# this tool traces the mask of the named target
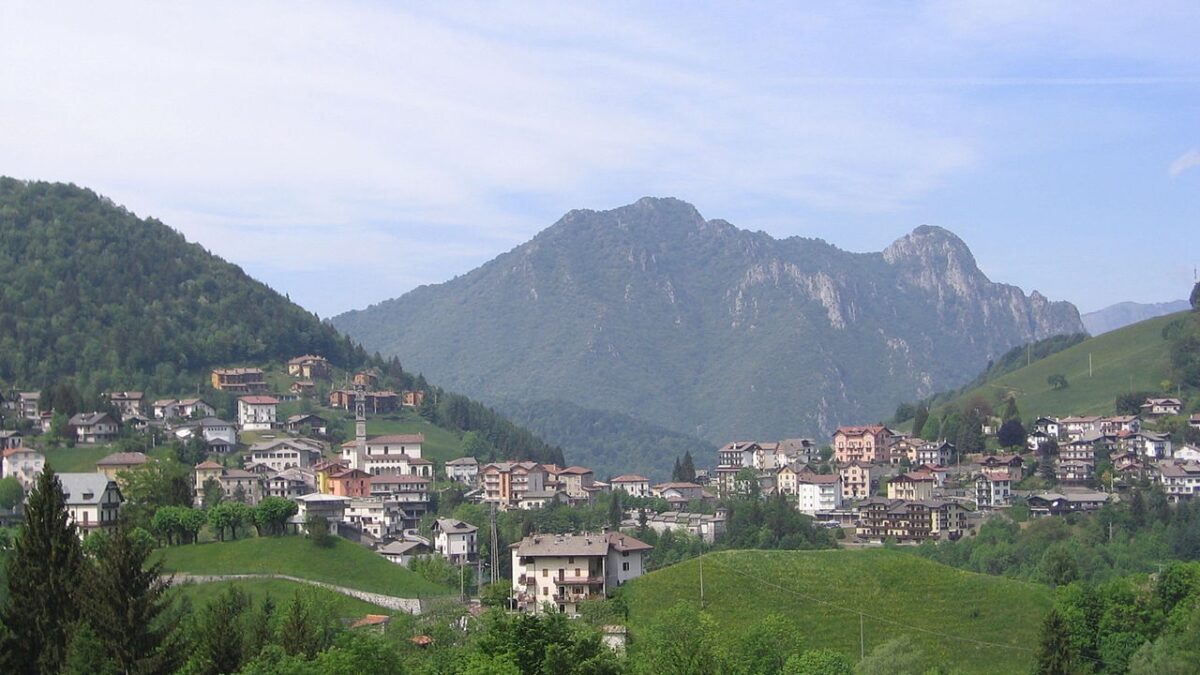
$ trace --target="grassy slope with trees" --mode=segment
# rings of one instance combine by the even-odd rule
[[[193,544],[163,548],[160,552],[166,571],[197,574],[282,574],[400,597],[422,597],[447,594],[449,589],[428,582],[406,568],[389,562],[373,552],[345,540],[335,539],[332,546],[325,548],[316,546],[303,536],[252,538],[234,541]]]
[[[827,646],[857,659],[859,652],[859,611],[864,613],[863,627],[867,652],[885,642],[906,635],[923,651],[927,666],[949,666],[953,672],[1004,673],[1026,671],[1032,662],[1040,620],[1053,602],[1049,587],[960,571],[895,550],[871,549],[824,551],[729,551],[714,553],[651,573],[628,584],[623,592],[635,638],[680,602],[695,606],[699,604],[700,572],[703,564],[704,606],[714,621],[718,641],[730,646],[747,637],[766,616],[777,615],[787,620],[787,654]],[[984,646],[975,641],[991,642],[1002,646]]]
[[[1010,392],[1015,393],[1021,410],[1029,414],[1060,416],[1076,414],[1111,414],[1116,396],[1132,391],[1162,391],[1164,382],[1173,380],[1169,341],[1163,337],[1163,330],[1169,323],[1187,314],[1176,314],[1149,320],[1089,339],[1020,368],[993,378],[946,401],[950,405],[959,405],[980,396],[999,401]],[[1069,385],[1056,390],[1049,381],[1053,375],[1063,375]],[[1089,354],[1092,366],[1089,375]]]
[[[495,407],[515,422],[532,430],[548,441],[564,448],[571,456],[572,462],[592,468],[600,480],[622,474],[637,474],[647,476],[656,482],[670,479],[671,459],[689,452],[698,457],[706,457],[715,453],[715,446],[708,441],[672,431],[629,415],[587,408],[565,401],[541,401],[524,403],[503,400]]]

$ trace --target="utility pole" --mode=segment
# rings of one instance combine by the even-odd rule
[[[499,544],[497,523],[496,518],[496,504],[492,501],[490,512],[490,567],[491,565],[490,575],[491,583],[495,583],[498,581],[499,563],[499,553],[498,548]]]
[[[703,555],[699,559],[699,579],[700,601],[700,606],[703,611],[704,605],[704,594],[703,571]]]
[[[1089,377],[1090,379],[1093,375],[1092,358],[1092,353],[1089,352],[1088,356],[1089,358]]]
[[[860,661],[865,659],[865,634],[864,629],[863,614],[859,613],[860,623]]]

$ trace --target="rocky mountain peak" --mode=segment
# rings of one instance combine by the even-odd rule
[[[938,226],[921,225],[908,234],[898,239],[883,251],[884,260],[892,264],[903,261],[918,262],[927,265],[933,264],[942,269],[949,267],[957,267],[967,270],[977,270],[975,259],[969,248],[959,237],[949,230]]]

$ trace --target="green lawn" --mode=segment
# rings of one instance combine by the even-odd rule
[[[303,536],[256,538],[168,547],[159,551],[167,571],[203,574],[276,573],[331,583],[356,589],[403,597],[422,597],[447,594],[453,590],[429,582],[403,567],[389,562],[377,554],[345,540],[335,539],[335,546],[320,548]]]
[[[96,462],[101,459],[118,451],[117,446],[106,444],[101,445],[82,445],[71,448],[61,448],[43,449],[47,462],[57,473],[88,473],[96,471]],[[152,457],[161,455],[166,449],[160,448],[147,453]]]
[[[281,608],[289,602],[296,592],[312,593],[323,606],[331,607],[337,616],[345,618],[362,616],[366,614],[393,614],[393,611],[332,591],[289,580],[271,579],[267,580],[227,581],[200,584],[190,583],[175,584],[172,592],[191,601],[193,606],[199,608],[227,589],[234,587],[239,588],[248,594],[256,605],[261,603],[264,597],[271,597],[277,608]]]
[[[704,606],[715,621],[724,640],[731,642],[754,628],[755,623],[771,613],[781,615],[793,624],[791,652],[827,647],[857,658],[859,651],[859,611],[866,614],[862,623],[867,651],[883,642],[904,635],[911,636],[930,658],[930,665],[943,664],[954,672],[981,673],[1029,672],[1040,624],[1053,599],[1048,587],[956,570],[902,551],[869,549],[821,551],[731,551],[714,553],[648,574],[624,586],[634,638],[659,614],[679,602],[699,603],[701,563],[703,567]],[[1004,646],[988,646],[955,638],[994,643]]]
[[[960,402],[981,393],[994,399],[1011,391],[1016,393],[1020,410],[1024,416],[1038,415],[1061,416],[1076,414],[1112,414],[1116,395],[1130,391],[1159,391],[1163,381],[1170,378],[1168,344],[1160,335],[1164,326],[1180,314],[1151,319],[1095,337],[1000,377],[959,397]],[[1064,375],[1070,385],[1065,389],[1054,391],[1047,382],[1048,377],[1057,374]],[[1089,374],[1089,354],[1092,368]]]

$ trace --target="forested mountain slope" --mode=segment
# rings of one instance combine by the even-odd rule
[[[154,219],[142,219],[90,190],[60,183],[34,183],[0,177],[0,380],[37,388],[71,375],[78,378],[80,389],[98,391],[111,387],[142,387],[155,381],[167,389],[181,373],[219,365],[285,359],[305,353],[320,353],[341,366],[366,355],[332,327],[252,277]]]

